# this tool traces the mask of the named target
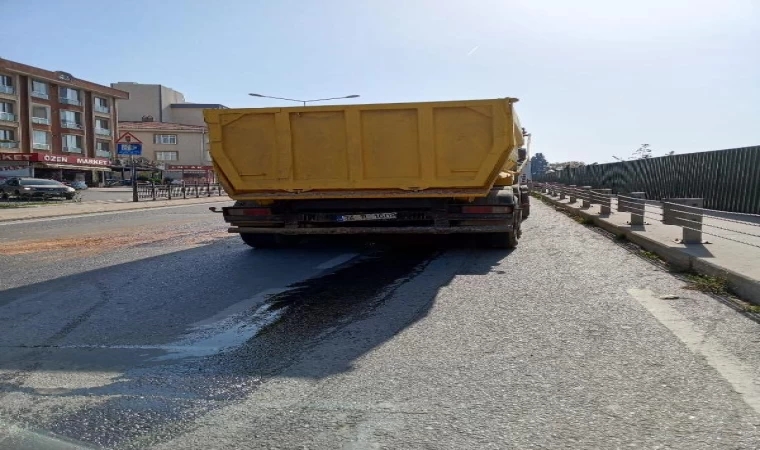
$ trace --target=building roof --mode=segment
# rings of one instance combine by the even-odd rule
[[[107,95],[112,96],[118,99],[128,99],[130,93],[116,89],[88,81],[75,78],[70,73],[59,71],[51,71],[0,58],[0,69],[9,72],[32,76],[32,77],[53,82],[60,85],[75,87]]]
[[[141,130],[150,131],[158,130],[159,131],[189,131],[204,132],[207,130],[205,126],[188,125],[175,123],[159,122],[131,121],[119,121],[119,129],[141,131]]]
[[[191,108],[214,109],[230,109],[224,105],[218,104],[194,103],[175,103],[170,105],[171,108]]]

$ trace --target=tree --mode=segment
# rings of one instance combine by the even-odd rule
[[[548,170],[548,162],[542,153],[537,153],[530,159],[531,167],[531,174],[535,176],[543,174]]]
[[[550,163],[549,165],[549,169],[557,171],[562,170],[566,168],[575,168],[585,166],[585,162],[575,161],[566,161],[568,162]]]
[[[643,144],[636,150],[635,150],[629,160],[648,159],[653,157],[652,150],[649,144]]]

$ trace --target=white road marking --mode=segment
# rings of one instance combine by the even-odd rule
[[[275,294],[290,290],[286,288],[273,288],[261,292],[248,299],[232,305],[217,314],[192,325],[191,331],[178,340],[169,344],[149,345],[79,345],[61,346],[61,348],[85,348],[139,350],[159,350],[167,353],[151,359],[156,361],[174,359],[209,356],[228,351],[240,346],[255,336],[265,327],[275,322],[287,311],[287,306],[271,311],[272,302],[260,303]],[[246,314],[246,310],[258,304],[259,305],[255,312],[251,315]]]
[[[693,352],[704,357],[707,363],[719,372],[721,376],[732,385],[733,389],[741,395],[744,401],[758,413],[760,413],[760,388],[753,383],[753,373],[749,367],[733,356],[719,344],[710,341],[705,334],[694,327],[692,323],[666,301],[660,299],[649,289],[629,289],[628,292]]]
[[[331,259],[320,264],[315,268],[322,270],[329,269],[345,263],[355,258],[360,255],[357,253],[346,253],[337,256]]]

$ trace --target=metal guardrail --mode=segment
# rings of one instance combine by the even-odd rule
[[[685,154],[614,163],[598,164],[566,169],[534,177],[536,182],[547,183],[561,183],[565,185],[591,185],[602,188],[609,188],[616,192],[634,192],[645,191],[650,199],[662,200],[671,198],[704,198],[704,207],[716,210],[756,214],[760,214],[760,178],[757,174],[760,170],[760,146]]]
[[[176,199],[199,198],[203,197],[222,196],[226,195],[224,188],[218,183],[173,184],[164,185],[152,183],[138,183],[137,187],[138,201],[154,200],[165,199],[169,200]]]
[[[553,197],[557,197],[561,200],[568,199],[569,204],[575,204],[580,198],[582,202],[581,209],[586,209],[595,204],[600,206],[600,215],[608,215],[616,213],[630,213],[629,224],[635,226],[649,225],[644,219],[681,227],[683,235],[675,241],[685,244],[706,243],[703,239],[703,234],[753,247],[760,248],[760,214],[736,213],[703,208],[703,198],[667,198],[660,200],[647,200],[644,192],[613,195],[610,189],[592,189],[588,186],[581,187],[556,183],[545,183],[533,182],[534,189]],[[755,238],[757,242],[752,242],[743,236]],[[740,234],[742,238],[735,237]]]

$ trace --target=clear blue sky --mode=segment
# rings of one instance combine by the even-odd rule
[[[454,2],[435,0],[239,0],[207,1],[151,0],[110,1],[78,0],[49,2],[26,0],[0,0],[5,16],[1,57],[53,70],[66,70],[76,77],[105,84],[121,81],[164,84],[184,93],[188,101],[218,103],[232,107],[275,106],[287,103],[248,97],[248,92],[295,98],[314,98],[360,94],[358,101],[369,103],[505,97],[517,97],[522,122],[534,135],[534,152],[543,152],[550,161],[581,160],[588,163],[610,161],[612,155],[627,156],[640,144],[649,143],[657,155],[672,150],[680,153],[760,144],[760,1],[754,0],[574,0],[505,0]]]

